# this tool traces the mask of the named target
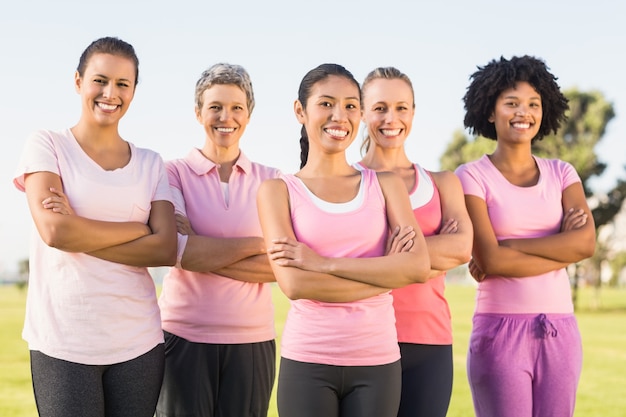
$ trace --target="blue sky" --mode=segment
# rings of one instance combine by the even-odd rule
[[[626,54],[626,28],[623,21],[626,5],[612,0],[528,0],[523,2],[444,0],[436,2],[419,1],[327,0],[304,2],[283,0],[199,1],[119,1],[26,0],[3,2],[0,6],[0,129],[0,139],[5,149],[0,154],[0,193],[4,197],[0,227],[0,273],[15,270],[17,261],[27,256],[31,221],[24,195],[13,188],[12,177],[26,137],[37,128],[63,129],[77,122],[81,105],[71,83],[80,54],[91,41],[102,36],[118,36],[134,45],[140,60],[140,81],[135,99],[119,128],[125,139],[160,152],[165,159],[184,156],[190,148],[203,144],[203,132],[193,115],[193,85],[203,69],[217,62],[241,63],[251,74],[257,104],[241,147],[252,159],[293,173],[299,163],[299,128],[291,108],[302,76],[311,68],[326,61],[344,64],[361,81],[373,67],[393,65],[410,75],[416,92],[416,115],[407,153],[428,169],[438,169],[438,160],[455,130],[462,128],[463,109],[461,99],[474,69],[496,57],[528,54],[544,58],[564,89],[600,90],[613,104],[617,115],[598,149],[600,159],[610,164],[606,174],[597,184],[598,190],[610,187],[618,177],[625,177],[626,151]],[[357,160],[359,138],[351,148],[350,159]]]

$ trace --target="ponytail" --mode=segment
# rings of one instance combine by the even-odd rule
[[[304,125],[302,125],[300,142],[301,152],[300,156],[301,162],[300,169],[302,169],[305,165],[308,159],[309,148],[309,144],[308,135],[306,131],[306,129]]]

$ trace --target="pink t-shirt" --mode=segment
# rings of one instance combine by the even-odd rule
[[[270,284],[243,282],[212,273],[193,272],[174,267],[165,277],[159,303],[161,309],[163,329],[187,340],[200,343],[227,344],[253,343],[271,340],[275,337],[274,316]],[[216,164],[205,158],[198,149],[193,149],[186,158],[166,162],[167,169],[177,212],[187,215],[194,231],[200,235],[223,238],[262,236],[256,205],[256,194],[261,183],[265,180],[279,177],[279,170],[254,163],[241,153],[234,167],[228,183],[228,202],[226,201]]]
[[[342,366],[371,366],[392,363],[400,358],[394,323],[394,316],[391,294],[387,293],[354,302],[330,303],[304,299],[292,300],[282,337],[281,355],[286,358],[302,362]],[[383,255],[389,229],[387,221],[384,198],[374,170],[363,170],[359,194],[352,203],[332,204],[319,199],[310,192],[299,178],[289,174],[283,177],[289,191],[291,217],[296,238],[323,256],[344,257],[374,257]]]
[[[530,187],[520,187],[509,183],[486,155],[476,161],[461,165],[456,171],[461,181],[465,194],[479,197],[485,201],[494,232],[498,240],[517,238],[533,238],[551,235],[559,232],[563,216],[562,197],[563,191],[569,186],[581,180],[575,170],[569,163],[555,159],[545,159],[534,157],[540,172],[539,183]],[[520,278],[489,276],[478,285],[476,305],[476,312],[509,314],[524,313],[573,313],[569,276],[564,268],[536,276]]]
[[[147,269],[102,260],[86,254],[66,252],[47,246],[33,226],[30,254],[30,271],[25,323],[23,335],[31,350],[38,350],[49,356],[77,363],[96,365],[117,363],[132,359],[150,350],[163,340],[154,283]],[[77,215],[103,221],[135,221],[147,223],[153,201],[172,200],[163,163],[159,155],[151,150],[137,148],[130,143],[131,159],[125,167],[111,171],[104,170],[84,152],[70,131],[66,130],[59,132],[40,130],[28,139],[14,181],[17,188],[24,191],[24,174],[46,171],[59,175],[63,183],[63,190]]]

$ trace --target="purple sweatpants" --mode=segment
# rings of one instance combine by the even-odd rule
[[[468,376],[477,417],[572,417],[574,412],[576,392],[582,366],[582,343],[576,320],[573,314],[490,314],[476,313],[474,318],[467,363]]]

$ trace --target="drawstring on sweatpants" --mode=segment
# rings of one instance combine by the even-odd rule
[[[538,317],[539,323],[543,331],[544,337],[550,336],[552,337],[556,337],[558,332],[556,328],[552,322],[548,319],[546,315],[542,313]]]

